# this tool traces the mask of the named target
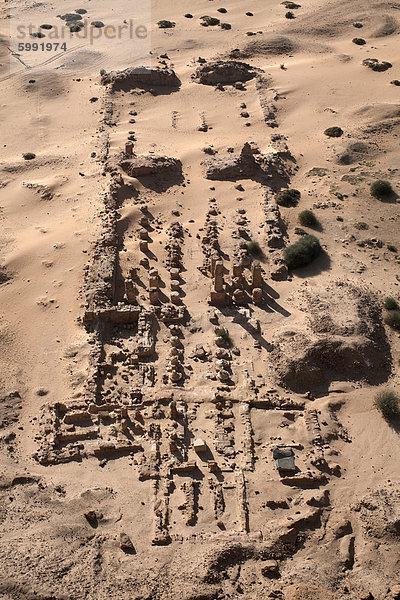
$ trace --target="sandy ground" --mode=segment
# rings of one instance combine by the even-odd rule
[[[224,1],[225,14],[215,0],[152,2],[149,29],[152,37],[134,49],[124,37],[114,42],[71,39],[67,50],[49,63],[35,56],[29,69],[10,53],[9,35],[20,22],[60,24],[59,14],[76,11],[72,2],[36,3],[8,1],[2,8],[0,70],[2,133],[0,152],[0,265],[5,275],[0,287],[0,443],[1,599],[73,600],[257,598],[399,598],[399,424],[386,422],[372,405],[378,389],[399,389],[400,335],[382,323],[382,300],[389,295],[399,300],[399,203],[375,200],[368,189],[373,179],[388,179],[399,194],[400,87],[390,83],[400,77],[398,55],[400,4],[389,2],[304,0],[291,19],[285,19],[286,8],[275,0]],[[82,326],[85,307],[84,273],[102,229],[103,201],[112,180],[101,156],[107,138],[109,157],[120,153],[131,130],[135,131],[137,155],[165,155],[182,161],[183,182],[159,192],[155,181],[123,177],[132,190],[119,204],[119,280],[123,282],[132,266],[140,268],[139,304],[150,310],[146,287],[147,267],[139,265],[138,231],[141,205],[147,205],[156,226],[151,232],[150,266],[156,268],[168,294],[167,242],[170,223],[178,220],[183,227],[184,303],[191,318],[182,331],[186,378],[176,394],[190,431],[186,460],[199,462],[196,476],[168,476],[161,460],[160,477],[139,481],[140,469],[151,462],[154,440],[144,434],[144,454],[43,463],[36,458],[47,437],[39,421],[43,405],[81,401],[89,373],[93,331]],[[313,263],[292,273],[286,281],[271,281],[267,259],[262,263],[268,300],[251,308],[251,318],[260,324],[262,344],[259,349],[247,327],[228,310],[219,318],[241,355],[232,355],[232,388],[219,409],[233,429],[235,456],[217,455],[211,411],[218,383],[207,375],[214,365],[191,359],[200,344],[210,356],[216,352],[209,300],[211,280],[199,271],[204,259],[201,242],[212,197],[216,198],[219,240],[228,274],[233,261],[237,208],[245,208],[250,237],[257,240],[268,258],[263,213],[264,192],[258,181],[209,181],[204,178],[205,147],[210,145],[223,157],[231,146],[237,154],[248,140],[256,143],[262,154],[270,151],[272,134],[283,135],[295,161],[288,186],[302,191],[297,208],[281,208],[287,244],[296,241],[299,211],[312,208],[322,225],[316,234],[326,252]],[[275,348],[283,331],[304,331],[323,308],[306,301],[331,295],[338,280],[364,291],[361,302],[373,302],[380,308],[374,334],[385,344],[368,347],[370,378],[345,373],[334,362],[315,389],[287,390],[277,378]],[[226,85],[224,92],[192,81],[199,58],[227,60],[234,49],[271,79],[265,90],[276,111],[276,129],[265,123],[254,78],[241,90]],[[133,55],[151,68],[166,63],[182,81],[179,90],[172,93],[107,92],[98,72],[130,68]],[[161,423],[163,452],[169,430],[168,408],[152,399],[172,388],[161,380],[167,368],[170,335],[165,324],[160,324],[153,386],[143,383],[143,427]],[[270,448],[279,440],[281,445],[295,444],[296,465],[301,474],[310,469],[315,446],[321,447],[328,465],[324,483],[284,485],[274,465]],[[130,2],[107,3],[81,3],[88,12],[83,18],[117,26],[134,17],[147,23],[149,6],[143,3],[135,13]],[[299,411],[251,408],[250,434],[242,415],[254,390],[248,379],[254,380],[260,396],[289,397],[303,404]],[[329,306],[335,327],[343,323],[363,329],[363,312],[354,314],[351,296]],[[213,483],[207,462],[191,446],[194,437],[204,438],[222,473]],[[154,545],[154,522],[167,514],[168,545]],[[105,335],[106,363],[118,340],[130,340],[126,330]],[[201,15],[212,15],[232,25],[231,30],[200,26]],[[361,64],[368,57],[393,64],[386,72],[375,72]],[[310,434],[306,418],[315,413],[323,443]],[[127,533],[135,549],[125,553],[120,547],[120,533]],[[343,137],[330,139],[322,132],[333,125],[343,128]],[[107,102],[113,105],[113,125],[103,123]],[[219,482],[224,496],[224,509],[215,508]],[[160,18],[176,22],[171,30],[157,27]],[[270,560],[278,562],[279,575],[265,571]],[[84,516],[89,510],[98,513],[95,525]],[[100,425],[100,437],[107,439],[108,425]],[[364,37],[366,45],[353,44],[353,37]],[[37,155],[32,161],[22,159],[27,151]],[[124,288],[119,286],[117,301],[124,300]],[[187,523],[191,508],[195,511],[194,523]],[[246,499],[240,500],[242,474]],[[197,130],[205,118],[209,131]],[[244,102],[249,118],[240,116]],[[330,501],[320,500],[327,489]],[[358,243],[372,238],[372,246]],[[129,379],[129,390],[139,385]]]

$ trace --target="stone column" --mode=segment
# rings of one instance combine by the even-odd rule
[[[131,279],[127,278],[125,281],[125,290],[126,296],[128,303],[132,304],[136,303],[136,297],[137,299],[138,292],[137,288]]]
[[[252,268],[252,281],[251,286],[253,289],[256,288],[262,288],[262,285],[263,281],[262,276],[261,265],[258,263],[253,263]]]
[[[128,140],[125,144],[125,153],[131,156],[132,156],[133,152],[133,146],[134,148],[133,142],[129,141]]]
[[[223,267],[223,263],[222,261],[218,261],[215,265],[214,278],[214,288],[216,292],[220,292],[224,291]]]

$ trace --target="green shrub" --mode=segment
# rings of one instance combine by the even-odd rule
[[[159,28],[171,28],[175,27],[175,22],[174,22],[167,20],[161,20],[157,23]]]
[[[327,128],[324,132],[325,135],[329,137],[341,137],[343,134],[343,130],[339,127],[334,126],[334,127]]]
[[[384,318],[384,322],[393,329],[397,331],[400,331],[400,311],[398,310],[390,310],[385,314]]]
[[[105,69],[101,69],[100,71],[100,75],[102,76],[106,74],[106,70]]]
[[[384,301],[384,307],[385,309],[390,311],[395,310],[395,311],[399,310],[399,306],[397,301],[392,297],[386,297]]]
[[[189,18],[189,19],[193,18],[193,15],[189,13],[187,13],[183,16],[185,16],[185,18]]]
[[[248,16],[254,16],[252,12],[249,11],[245,13],[247,17]]]
[[[34,153],[31,152],[25,153],[22,155],[25,160],[32,160],[37,157],[36,156]]]
[[[287,13],[286,11],[285,17],[288,19],[294,19],[295,17],[294,13],[292,11],[288,11]]]
[[[222,327],[217,327],[219,328],[215,328],[215,333],[217,337],[220,337],[226,340],[228,340],[230,336],[229,333],[229,332],[226,328]]]
[[[227,13],[227,9],[225,8],[219,8],[218,7],[217,12],[219,12],[223,14]]]
[[[387,244],[387,247],[390,252],[392,252],[397,253],[398,249],[397,247],[391,244]]]
[[[365,45],[366,43],[365,39],[361,38],[353,38],[352,41],[354,44],[359,45]]]
[[[306,209],[306,210],[301,211],[298,216],[299,223],[304,226],[309,227],[314,227],[318,226],[319,222],[314,213],[310,210]]]
[[[230,30],[232,26],[231,25],[231,24],[223,22],[224,23],[220,23],[222,24],[220,25],[222,29],[226,30]]]
[[[315,236],[307,234],[303,236],[293,244],[284,249],[284,259],[286,264],[289,269],[295,269],[308,264],[314,260],[322,251],[322,249],[319,241]]]
[[[375,398],[374,405],[375,408],[380,411],[385,418],[389,418],[394,416],[398,414],[399,410],[399,406],[400,398],[394,391],[390,390],[386,390],[378,393]]]
[[[301,196],[300,190],[292,189],[286,189],[278,193],[277,198],[277,204],[281,206],[288,207],[296,207]]]
[[[104,23],[101,21],[95,21],[91,22],[91,25],[97,28],[101,28],[104,27]]]
[[[371,184],[370,191],[372,196],[378,199],[383,198],[390,196],[393,192],[392,186],[388,181],[384,180],[376,180]]]
[[[390,82],[391,84],[396,86],[400,86],[400,80],[396,79],[394,80],[393,80]]]
[[[251,240],[247,245],[247,253],[253,256],[259,256],[263,253],[259,244],[256,240]]]

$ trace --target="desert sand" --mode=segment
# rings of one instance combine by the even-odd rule
[[[303,0],[291,7],[276,0],[222,0],[130,2],[39,2],[9,0],[1,8],[0,112],[3,124],[0,151],[0,599],[9,600],[206,600],[231,598],[293,600],[400,599],[400,437],[400,417],[385,418],[373,404],[378,392],[399,389],[400,333],[385,323],[384,298],[400,299],[399,133],[400,123],[399,3],[386,1]],[[66,14],[78,15],[87,31],[121,27],[132,19],[147,26],[147,37],[135,42],[124,34],[114,40],[69,35],[63,52],[15,50],[17,25],[31,23],[43,37],[28,35],[22,42],[46,44]],[[306,233],[320,241],[321,251],[309,265],[288,269],[286,250]],[[387,180],[394,190],[389,198],[375,198],[369,188],[375,180]],[[294,206],[283,206],[278,195],[289,188],[300,191]],[[300,227],[299,213],[311,209],[317,224]],[[331,127],[341,128],[338,138],[323,133]]]

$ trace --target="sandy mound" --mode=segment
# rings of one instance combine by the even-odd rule
[[[353,111],[353,116],[364,119],[374,123],[382,121],[389,119],[395,119],[400,117],[400,104],[380,103],[382,104],[367,104],[360,107]]]
[[[274,353],[276,374],[279,381],[293,390],[302,391],[324,389],[334,380],[364,380],[370,383],[377,383],[386,379],[389,374],[389,348],[384,329],[381,323],[381,313],[376,299],[366,290],[338,281],[317,295],[307,292],[301,309],[307,313],[307,322],[300,328],[286,329],[276,335]]]
[[[363,498],[360,503],[353,507],[356,512],[359,512],[359,516],[367,536],[380,539],[392,540],[398,542],[400,537],[400,502],[398,494],[392,488],[384,488],[375,491]]]
[[[290,37],[279,35],[271,34],[247,43],[242,49],[235,49],[230,52],[230,58],[249,58],[256,55],[268,55],[272,56],[292,53],[298,48],[297,44]]]
[[[391,27],[388,23],[395,20],[386,16],[385,12],[393,8],[393,3],[389,2],[382,2],[375,4],[373,12],[367,12],[365,2],[360,0],[349,3],[347,0],[343,0],[322,7],[304,16],[300,13],[296,14],[295,26],[292,22],[286,30],[292,34],[331,38],[340,35],[351,35],[352,24],[355,22],[361,22],[364,26],[370,24],[374,26],[378,25],[375,35],[377,37],[377,32],[385,30],[390,31]],[[382,35],[389,35],[388,32]]]
[[[383,15],[373,22],[376,28],[371,35],[374,37],[383,37],[391,35],[398,31],[398,23],[394,18],[389,15]]]
[[[362,160],[376,152],[376,148],[371,147],[371,145],[361,141],[351,141],[346,144],[337,150],[337,161],[339,164],[343,164],[347,165],[356,163]]]

